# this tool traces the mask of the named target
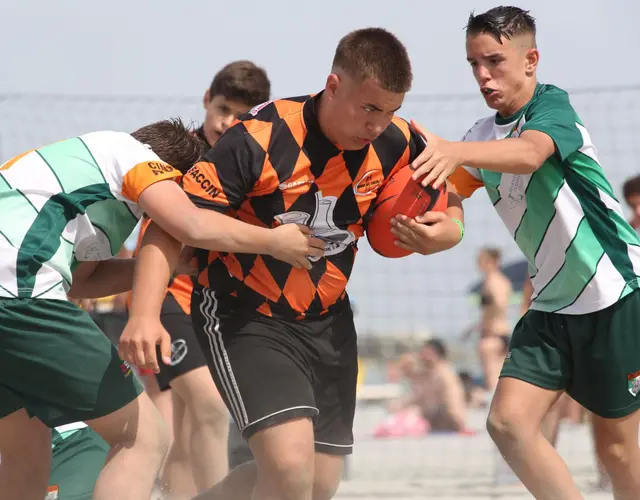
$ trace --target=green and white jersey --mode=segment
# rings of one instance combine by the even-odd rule
[[[497,212],[529,262],[529,272],[534,288],[531,309],[569,314],[584,314],[608,307],[639,287],[640,265],[640,239],[625,219],[621,208],[599,162],[596,150],[588,133],[570,103],[567,93],[555,86],[539,84],[530,102],[516,114],[507,118],[492,116],[478,121],[465,136],[465,141],[486,141],[517,137],[526,130],[537,130],[550,136],[555,143],[556,151],[535,173],[525,175],[505,174],[467,167],[460,168],[449,178],[461,195],[469,197],[478,187],[484,186]]]
[[[0,166],[0,297],[17,298],[41,298],[66,300],[66,293],[72,284],[72,270],[77,262],[105,260],[115,255],[134,228],[142,213],[137,204],[138,196],[150,185],[161,180],[180,177],[179,172],[160,160],[152,150],[126,133],[102,131],[62,141],[19,155]]]

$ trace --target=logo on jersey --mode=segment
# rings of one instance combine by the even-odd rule
[[[170,165],[165,163],[153,161],[147,163],[149,167],[156,176],[165,174],[173,172],[175,169]]]
[[[374,193],[378,190],[382,183],[382,173],[378,170],[370,170],[365,173],[356,183],[353,188],[354,194],[358,196],[368,195]]]
[[[628,390],[632,396],[636,397],[640,389],[640,371],[638,371],[628,375]]]
[[[285,183],[284,182],[279,185],[279,189],[282,190],[287,190],[304,185],[309,184],[313,184],[313,183],[315,179],[303,179],[301,180]]]
[[[212,198],[216,198],[220,193],[220,189],[217,188],[196,165],[188,171],[187,175],[194,179],[194,180],[200,187],[204,192]]]
[[[273,102],[272,100],[265,102],[256,106],[249,111],[249,114],[255,117],[259,112],[261,110]]]
[[[335,196],[323,196],[321,190],[315,194],[316,202],[316,207],[314,215],[305,212],[297,211],[287,212],[274,217],[281,224],[293,223],[303,225],[307,225],[313,230],[313,236],[324,241],[326,245],[324,251],[324,256],[334,255],[342,252],[356,241],[355,235],[350,231],[338,228],[333,217],[337,199]],[[312,262],[319,261],[319,257],[308,257]]]
[[[188,347],[184,339],[178,339],[173,341],[171,345],[171,358],[170,365],[175,366],[184,360],[188,352]]]

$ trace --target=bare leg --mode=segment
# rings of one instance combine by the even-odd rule
[[[22,409],[0,419],[0,453],[2,461],[0,467],[0,497],[8,499],[33,500],[43,500],[46,495],[51,465],[51,430],[36,418],[29,418],[26,411]]]
[[[143,393],[138,398],[122,408],[106,416],[86,422],[112,447],[98,480],[94,491],[94,500],[148,500],[151,495],[154,483],[168,448],[168,431],[159,413],[147,395]]]
[[[197,497],[198,500],[227,500],[231,498],[235,500],[312,500],[312,495],[315,461],[314,442],[312,422],[309,418],[299,418],[258,432],[250,438],[249,444],[256,460],[242,465],[233,470],[225,479],[208,492]]]
[[[186,422],[190,430],[190,439],[189,444],[191,463],[193,474],[198,491],[203,491],[212,487],[224,478],[228,472],[228,444],[229,422],[228,412],[216,388],[210,373],[208,367],[201,367],[175,379],[172,383],[172,389],[180,395],[186,406]]]
[[[502,377],[499,381],[491,407],[487,425],[488,431],[504,458],[519,478],[535,498],[547,500],[578,500],[583,498],[573,481],[566,465],[553,447],[540,431],[541,422],[561,393],[541,388],[514,378]]]
[[[190,426],[186,416],[187,410],[185,403],[175,391],[171,391],[173,403],[173,439],[162,470],[160,481],[164,493],[171,493],[171,500],[179,500],[191,498],[198,493],[194,480],[189,451],[189,444],[191,433]]]
[[[638,446],[638,430],[640,423],[640,410],[626,417],[615,419],[607,419],[593,415],[593,428],[597,453],[600,460],[611,480],[615,500],[637,500],[640,496],[640,450]]]

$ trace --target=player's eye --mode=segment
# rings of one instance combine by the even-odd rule
[[[370,106],[366,106],[366,105],[362,107],[365,112],[369,113],[375,111],[375,109]]]
[[[479,64],[475,61],[469,61],[469,65],[472,67],[475,67]]]

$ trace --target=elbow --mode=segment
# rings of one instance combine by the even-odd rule
[[[523,169],[527,174],[534,173],[543,165],[548,158],[546,154],[533,144],[531,144],[527,153],[522,159],[523,165]]]

